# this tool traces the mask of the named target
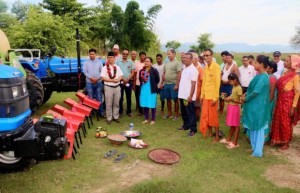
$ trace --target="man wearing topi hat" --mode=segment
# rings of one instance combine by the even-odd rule
[[[120,53],[119,52],[119,45],[117,44],[115,44],[112,49],[113,52],[115,56],[115,63],[116,63],[120,60],[122,60],[122,57]]]
[[[115,121],[115,122],[119,123],[119,103],[121,94],[120,89],[120,82],[123,76],[123,74],[120,68],[120,67],[115,64],[115,54],[112,52],[108,52],[106,65],[104,66],[101,72],[101,78],[104,82],[105,101],[106,103],[106,111],[107,123],[111,125],[111,121]]]

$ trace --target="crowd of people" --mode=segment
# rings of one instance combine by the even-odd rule
[[[144,52],[139,52],[139,61],[137,57],[137,52],[123,49],[121,54],[118,45],[114,45],[112,51],[107,53],[107,59],[105,64],[96,58],[96,49],[89,49],[89,59],[84,64],[83,70],[86,77],[86,87],[88,96],[102,102],[105,101],[105,105],[101,105],[99,112],[110,125],[112,121],[119,123],[124,112],[123,103],[126,95],[126,115],[132,118],[132,90],[135,94],[137,116],[144,116],[143,124],[155,125],[156,121],[157,105],[157,96],[159,94],[162,118],[178,120],[180,113],[184,124],[177,130],[188,130],[188,136],[194,136],[199,130],[203,136],[214,137],[213,142],[219,142],[225,144],[227,148],[232,149],[239,147],[240,126],[243,125],[244,132],[250,139],[252,156],[262,157],[264,144],[279,145],[278,150],[282,151],[289,148],[289,143],[292,139],[293,127],[300,118],[300,107],[299,100],[300,86],[299,81],[300,57],[296,55],[288,55],[283,63],[280,51],[273,52],[273,60],[263,54],[255,57],[251,55],[242,57],[242,64],[240,68],[234,59],[234,55],[227,51],[221,53],[223,63],[218,65],[214,57],[214,52],[210,49],[206,49],[198,55],[193,49],[181,54],[181,61],[176,60],[176,52],[173,48],[167,51],[167,57],[164,61],[162,53],[156,55],[156,63]],[[220,140],[219,121],[219,115],[223,115],[225,106],[227,107],[226,114],[226,124],[230,129],[227,137]],[[167,105],[165,114],[165,100]],[[103,92],[105,100],[101,97]],[[151,120],[149,115],[151,109]],[[199,123],[197,128],[198,119]]]

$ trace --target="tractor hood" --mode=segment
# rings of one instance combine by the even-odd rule
[[[13,67],[1,64],[0,65],[0,79],[7,79],[19,77],[23,77],[23,73],[17,69]]]

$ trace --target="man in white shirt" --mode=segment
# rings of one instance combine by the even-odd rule
[[[115,54],[112,52],[108,52],[107,59],[107,63],[103,68],[101,72],[101,78],[104,83],[105,99],[106,107],[106,111],[107,123],[110,124],[112,120],[118,123],[120,122],[119,119],[119,104],[121,95],[120,84],[121,79],[122,81],[123,74],[120,68],[120,67],[115,64]]]
[[[284,68],[284,63],[281,59],[280,56],[281,58],[281,53],[279,51],[275,51],[273,54],[273,60],[277,65],[277,72],[274,73],[275,77],[276,75],[277,80],[279,79],[281,75]]]
[[[256,74],[256,72],[253,66],[249,64],[249,60],[248,56],[243,56],[242,60],[243,66],[241,66],[239,67],[240,79],[241,87],[242,85],[243,95],[246,91],[247,92],[248,87],[251,81],[254,77]]]
[[[196,126],[196,117],[195,112],[194,101],[196,101],[196,95],[197,91],[196,88],[198,77],[198,71],[194,65],[192,63],[193,56],[192,53],[186,53],[184,57],[184,61],[185,67],[183,70],[181,74],[181,78],[179,84],[178,98],[180,99],[180,106],[183,123],[182,127],[177,130],[190,130],[188,136],[193,136],[195,135],[197,131]]]
[[[161,103],[161,111],[162,115],[164,115],[164,111],[165,99],[163,93],[163,85],[161,85],[162,80],[162,76],[164,72],[164,67],[163,58],[162,54],[157,54],[156,57],[156,61],[157,63],[152,66],[157,69],[158,73],[159,73],[160,81],[157,86],[158,86],[159,90],[160,99]]]

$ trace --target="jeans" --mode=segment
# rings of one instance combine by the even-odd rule
[[[119,107],[119,113],[122,114],[123,114],[123,108],[124,94],[124,90],[126,95],[126,100],[127,108],[126,113],[127,115],[131,113],[132,113],[131,110],[131,99],[132,91],[132,87],[131,83],[128,87],[123,84],[119,85],[121,86],[121,95]]]
[[[96,100],[101,102],[101,103],[99,111],[100,115],[103,115],[103,111],[102,96],[103,85],[101,81],[100,81],[96,84],[88,83],[87,81],[86,86],[86,87],[88,94],[89,97]]]
[[[181,126],[185,129],[190,129],[191,132],[197,132],[196,125],[197,127],[195,111],[194,102],[188,103],[186,107],[184,104],[184,99],[180,99],[180,103],[181,113],[183,121],[183,126]]]

